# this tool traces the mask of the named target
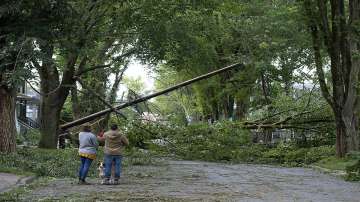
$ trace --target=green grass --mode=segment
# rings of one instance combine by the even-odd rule
[[[4,167],[0,166],[0,172],[7,173],[11,173],[16,175],[25,176],[32,176],[36,174],[32,172],[25,171],[22,169],[14,167]]]
[[[357,161],[356,159],[350,158],[349,157],[345,158],[338,158],[334,156],[330,157],[328,157],[319,161],[313,164],[315,165],[324,168],[332,170],[335,170],[346,171],[346,167],[354,165]]]
[[[22,175],[31,175],[55,177],[77,177],[77,173],[80,163],[77,149],[73,148],[60,150],[56,150],[33,148],[23,148],[18,150],[14,153],[8,154],[0,154],[0,172],[12,173]],[[126,150],[124,156],[123,167],[134,165],[156,165],[162,162],[154,158],[154,154],[150,152],[144,152],[134,148]],[[97,163],[103,160],[103,148],[100,148],[97,154],[97,159],[92,164],[89,171],[88,176],[91,177],[97,176]]]
[[[336,173],[336,171],[341,171],[346,172],[346,175],[342,176],[348,181],[360,181],[360,153],[358,152],[353,152],[348,154],[345,158],[338,158],[334,157],[334,156],[323,159],[318,162],[313,164],[314,165],[323,168],[327,169]]]
[[[0,164],[1,170],[5,171],[6,170],[12,172],[19,173],[20,171],[26,173],[33,173],[38,176],[64,177],[69,176],[75,177],[79,166],[78,154],[76,149],[55,150],[32,148],[24,148],[18,149],[15,153],[7,154],[0,154]],[[90,169],[90,174],[95,174],[95,169],[93,165],[91,171]]]

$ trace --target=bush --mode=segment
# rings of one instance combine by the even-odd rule
[[[309,148],[306,154],[304,161],[305,164],[311,164],[317,162],[322,159],[335,155],[335,147],[333,146],[318,146],[320,147],[315,147]]]
[[[284,157],[284,161],[286,165],[295,166],[300,166],[304,164],[305,162],[306,156],[308,149],[304,148],[301,148],[297,149],[291,150],[286,153]]]
[[[232,161],[234,162],[241,163],[239,162],[256,163],[269,163],[264,157],[263,159],[264,153],[269,149],[264,145],[256,144],[252,144],[250,145],[242,146],[232,151]]]
[[[241,128],[239,125],[231,122],[223,122],[212,125],[204,124],[195,124],[184,127],[180,127],[175,131],[169,135],[169,141],[172,143],[168,145],[170,151],[186,159],[192,160],[193,159],[198,159],[210,161],[230,161],[234,159],[235,156],[240,154],[235,151],[240,147],[250,143],[250,132]]]
[[[351,181],[360,181],[360,160],[357,160],[357,163],[353,164],[355,165],[349,166],[346,168],[347,176],[345,178],[346,180]]]
[[[335,148],[332,146],[325,146],[306,148],[300,148],[294,145],[281,143],[277,145],[277,147],[269,150],[264,153],[264,159],[268,161],[268,162],[287,165],[294,166],[300,166],[304,164],[308,165],[327,157],[335,155]]]
[[[27,129],[25,133],[17,135],[17,144],[19,145],[30,146],[34,146],[38,145],[38,144],[40,137],[40,133],[38,129]]]
[[[245,162],[279,164],[294,166],[299,166],[316,162],[322,159],[335,154],[335,150],[333,146],[324,146],[305,148],[300,148],[296,143],[292,144],[279,143],[276,147],[272,148],[265,145],[251,143],[251,135],[250,131],[243,129],[242,126],[235,122],[220,122],[211,125],[200,123],[182,127],[170,127],[162,126],[158,131],[167,141],[166,149],[161,149],[161,147],[149,147],[151,148],[160,149],[162,152],[167,151],[184,159],[191,160],[220,161]]]
[[[140,121],[135,120],[130,122],[124,123],[126,122],[122,123],[121,127],[123,131],[125,131],[126,135],[129,140],[130,144],[130,147],[135,147],[144,149],[148,149],[150,145],[151,141],[151,140],[158,139],[164,139],[170,134],[174,133],[174,127],[170,126],[159,124],[152,122],[143,123]]]
[[[349,181],[360,181],[360,152],[355,152],[351,153],[346,157],[352,159],[356,161],[356,163],[352,165],[346,167],[346,171],[347,175],[346,175],[345,179]]]
[[[269,163],[274,163],[281,164],[285,163],[285,156],[290,152],[294,150],[294,148],[292,145],[281,143],[280,142],[277,146],[277,147],[269,149],[263,154],[263,159]],[[290,155],[292,155],[291,153]]]

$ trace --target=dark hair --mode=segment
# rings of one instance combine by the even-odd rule
[[[111,130],[117,130],[118,128],[117,124],[113,124],[112,126],[111,124]]]
[[[86,132],[91,132],[91,125],[85,124],[87,125],[83,125],[83,131]]]

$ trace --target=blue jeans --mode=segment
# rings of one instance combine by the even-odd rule
[[[91,164],[93,160],[88,158],[82,157],[80,157],[81,163],[81,165],[79,171],[79,179],[81,180],[85,180],[86,177]]]
[[[111,177],[111,173],[112,163],[115,162],[115,179],[119,179],[120,177],[121,172],[121,168],[122,156],[120,155],[111,155],[105,154],[104,160],[105,162],[105,176],[106,178],[110,178]]]

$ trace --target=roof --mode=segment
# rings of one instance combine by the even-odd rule
[[[16,97],[16,100],[20,100],[21,101],[25,100],[26,101],[30,101],[35,103],[39,103],[40,101],[38,98],[27,95],[26,94],[18,93]]]

